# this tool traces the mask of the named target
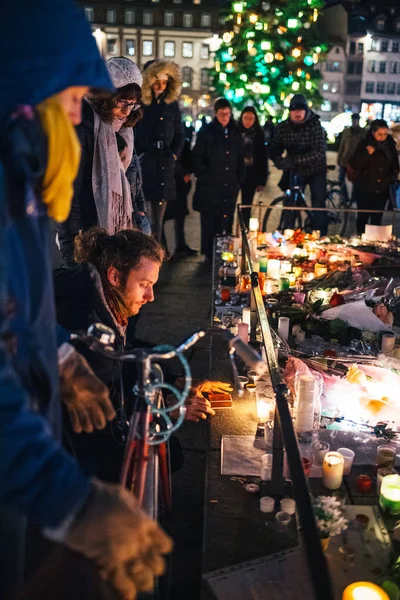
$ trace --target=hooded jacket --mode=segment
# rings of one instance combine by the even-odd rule
[[[14,506],[41,526],[56,527],[82,502],[89,489],[89,482],[76,463],[52,437],[60,432],[60,403],[58,381],[56,326],[50,256],[50,235],[47,208],[40,197],[40,186],[46,166],[46,141],[40,122],[30,107],[15,112],[17,103],[34,104],[72,85],[112,87],[84,14],[71,0],[21,0],[17,2],[5,0],[1,7],[2,36],[0,40],[2,92],[0,96],[0,332],[0,504]],[[70,31],[74,31],[74,44],[71,45]]]
[[[184,134],[180,111],[177,100],[181,90],[181,79],[179,67],[174,62],[166,60],[155,60],[145,70],[143,74],[142,96],[143,108],[143,117],[136,127],[136,147],[142,166],[144,193],[147,201],[158,202],[176,200],[176,194],[174,172],[175,157],[178,158],[182,150],[184,142]],[[157,75],[161,73],[168,76],[167,90],[156,99],[151,88],[157,79]]]
[[[282,154],[286,151],[289,159],[290,159],[294,168],[300,176],[307,177],[319,174],[326,171],[326,153],[325,132],[321,125],[319,116],[312,111],[308,110],[304,121],[299,124],[295,124],[289,119],[278,124],[275,129],[274,136],[270,149],[270,157],[273,161],[278,169],[283,168],[283,162]]]
[[[212,122],[202,127],[198,134],[197,141],[193,151],[193,155],[197,180],[193,204],[193,209],[206,213],[212,213],[216,215],[227,214],[233,214],[240,185],[244,180],[245,173],[244,158],[244,147],[241,135],[238,128],[232,119],[224,129],[215,117]]]
[[[385,142],[381,143],[376,141],[372,134],[369,131],[365,139],[360,142],[348,164],[358,173],[355,184],[357,188],[366,192],[379,194],[384,192],[388,192],[389,186],[396,181],[399,171],[399,160],[395,143],[390,134]],[[375,152],[370,155],[367,150],[367,146],[374,146]]]

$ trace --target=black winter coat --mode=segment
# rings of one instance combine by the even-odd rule
[[[88,102],[83,101],[82,108],[82,122],[76,129],[81,147],[81,160],[78,174],[74,184],[74,195],[72,201],[71,209],[68,219],[63,223],[57,225],[58,234],[62,256],[66,265],[73,266],[74,239],[80,230],[86,230],[98,224],[97,212],[93,193],[92,176],[94,149],[94,121],[93,110]],[[139,161],[134,152],[131,165],[127,169],[126,174],[132,193],[132,203],[134,212],[146,212],[146,209],[142,186],[142,178]]]
[[[399,171],[399,161],[395,143],[392,137],[389,135],[386,142],[386,153],[382,148],[381,144],[377,143],[372,134],[368,133],[366,138],[360,142],[348,164],[357,172],[357,178],[355,185],[357,188],[366,192],[378,194],[388,192],[389,186],[396,181]],[[367,146],[374,146],[375,152],[370,155],[367,150]]]
[[[136,137],[135,142],[142,166],[144,192],[146,200],[151,202],[172,201],[176,199],[176,192],[174,176],[174,168],[175,160],[173,156],[179,157],[184,143],[184,134],[178,102],[165,103],[162,96],[157,99],[153,96],[152,103],[148,105],[143,105],[143,117],[136,127]]]
[[[233,215],[239,189],[245,177],[244,154],[244,148],[241,135],[235,123],[231,121],[227,128],[223,128],[215,117],[214,120],[199,131],[197,141],[193,151],[195,171],[197,178],[196,189],[194,197],[193,208],[200,212]]]
[[[242,187],[251,188],[255,188],[259,186],[265,186],[268,173],[268,159],[265,142],[264,133],[260,126],[256,127],[252,147],[252,157],[253,163],[250,165],[245,165],[245,178]],[[246,133],[246,129],[239,125],[239,130],[242,136]]]

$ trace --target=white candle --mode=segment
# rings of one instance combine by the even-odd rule
[[[344,459],[342,455],[337,452],[333,452],[331,451],[326,454],[324,458],[323,467],[323,476],[322,480],[323,484],[326,488],[334,490],[340,488],[343,478]]]
[[[272,279],[279,279],[280,273],[280,261],[275,259],[270,259],[269,261],[268,259],[267,270],[267,275]]]
[[[300,375],[297,382],[296,389],[296,431],[301,432],[312,431],[314,420],[314,405],[317,382],[312,376],[304,375]]]
[[[251,217],[249,221],[249,231],[256,232],[258,232],[259,228],[259,223],[258,218]]]
[[[293,324],[292,331],[292,336],[295,337],[297,335],[298,331],[302,330],[301,329],[301,326],[297,324],[295,324],[294,326]]]
[[[295,232],[293,229],[285,229],[284,232],[284,236],[286,239],[287,240],[292,238]]]
[[[340,448],[336,451],[341,454],[343,454],[342,455],[344,459],[344,464],[343,473],[344,475],[348,475],[350,473],[352,465],[354,460],[355,454],[351,449],[345,448]]]
[[[246,307],[247,308],[243,308],[242,313],[242,322],[243,324],[247,324],[249,327],[250,329],[251,323],[251,309]]]
[[[280,267],[280,274],[281,276],[291,272],[292,268],[290,261],[282,261]]]
[[[281,338],[282,340],[287,341],[288,341],[289,333],[289,329],[290,321],[288,317],[280,317],[278,321],[278,334]]]

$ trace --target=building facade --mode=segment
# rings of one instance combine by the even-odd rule
[[[154,0],[96,1],[87,0],[80,2],[91,25],[102,55],[107,59],[117,56],[124,56],[130,58],[142,69],[148,61],[163,58],[173,60],[181,67],[183,86],[180,100],[183,116],[187,119],[195,121],[205,114],[212,114],[212,99],[209,92],[209,69],[213,64],[213,52],[218,42],[218,5],[210,0]]]

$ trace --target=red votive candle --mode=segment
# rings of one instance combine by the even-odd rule
[[[370,477],[366,475],[362,474],[357,477],[356,483],[356,487],[358,492],[363,494],[368,493],[371,489],[372,485],[372,481]]]
[[[226,302],[230,300],[230,290],[228,289],[222,289],[221,292],[221,300],[224,302]]]

